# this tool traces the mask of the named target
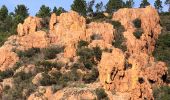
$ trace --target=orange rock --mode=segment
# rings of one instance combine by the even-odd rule
[[[86,33],[86,37],[88,41],[93,41],[92,38],[94,38],[94,40],[103,40],[105,43],[112,44],[113,38],[114,40],[114,35],[113,35],[115,31],[113,28],[113,25],[112,25],[108,23],[99,23],[93,22],[87,25]]]
[[[13,67],[13,66],[19,59],[16,53],[12,52],[12,46],[10,45],[5,45],[1,47],[0,50],[0,56],[1,54],[0,61],[0,71],[4,71],[9,69]]]
[[[33,17],[29,16],[29,17],[25,19],[23,24],[19,23],[21,24],[18,24],[18,26],[17,31],[19,36],[21,36],[36,32],[38,28],[41,28],[41,23],[42,19],[37,17]]]
[[[47,34],[43,31],[39,31],[35,32],[33,34],[29,34],[21,37],[17,39],[19,40],[17,40],[19,44],[20,45],[25,48],[34,48],[32,47],[37,48],[43,48],[48,46],[49,42],[48,37],[47,39]]]

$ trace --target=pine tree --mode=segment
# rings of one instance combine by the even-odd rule
[[[28,11],[29,9],[24,5],[17,5],[17,7],[15,7],[15,16],[19,15],[25,19],[29,14]]]
[[[53,9],[53,13],[57,13],[55,14],[59,16],[61,13],[67,12],[66,11],[64,8],[60,7],[57,9],[57,7],[54,7]]]
[[[86,11],[87,13],[86,8],[86,1],[84,0],[74,0],[72,6],[71,4],[71,9],[77,12],[81,15],[86,16]]]
[[[3,21],[7,18],[8,14],[8,10],[6,6],[4,5],[3,5],[0,10],[0,21]]]
[[[48,6],[42,5],[40,8],[40,9],[36,15],[37,16],[42,18],[49,17],[51,14],[51,10]]]
[[[107,4],[106,5],[106,12],[111,13],[115,11],[116,11],[124,6],[124,4],[123,0],[109,0]]]
[[[156,0],[154,4],[155,8],[160,12],[161,12],[163,7],[162,6],[162,1],[160,0]]]
[[[169,11],[170,13],[170,0],[166,0],[165,3],[165,4],[169,6],[168,12]]]
[[[129,8],[133,8],[134,4],[134,1],[132,0],[127,0],[125,4],[125,7]]]
[[[141,5],[140,3],[140,8],[144,8],[149,5],[151,4],[146,0],[142,0]]]
[[[91,1],[87,3],[87,15],[89,15],[93,14],[94,10],[93,12],[93,8],[95,1],[96,0],[91,0]]]
[[[99,13],[97,12],[102,12],[103,10],[102,11],[103,6],[103,2],[101,0],[101,2],[96,4],[95,9],[96,7],[96,12]]]

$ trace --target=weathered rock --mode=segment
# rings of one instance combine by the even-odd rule
[[[42,73],[39,73],[33,78],[32,83],[36,85],[40,85],[40,82],[42,79],[43,78]]]
[[[142,8],[134,9],[136,8],[130,9],[124,8],[119,10],[113,14],[113,18],[111,19],[116,20],[121,22],[121,23],[124,27],[126,31],[125,33],[124,31],[124,36],[127,40],[126,42],[128,50],[131,52],[145,52],[151,54],[153,51],[155,47],[155,41],[158,37],[161,32],[160,20],[159,16],[157,12],[157,10],[150,6],[145,7],[147,8]],[[140,19],[141,21],[141,28],[143,29],[143,33],[139,40],[133,34],[134,31],[136,30],[134,25],[133,22],[136,19]]]
[[[23,24],[19,23],[21,24],[18,24],[18,26],[17,31],[19,36],[21,36],[36,32],[38,28],[41,28],[41,23],[42,19],[37,17],[33,17],[29,16],[29,17],[25,19]]]
[[[0,56],[1,54],[0,61],[0,71],[4,71],[9,69],[13,67],[13,66],[19,59],[16,53],[12,52],[12,46],[10,45],[5,45],[1,47],[0,50]]]
[[[112,25],[108,23],[97,23],[93,22],[87,25],[86,33],[86,37],[88,41],[99,40],[103,40],[103,42],[110,44],[112,44],[112,42],[114,38],[114,34],[115,30],[113,29],[113,25]]]
[[[38,31],[36,32],[32,33],[34,34],[29,34],[18,38],[18,40],[17,40],[20,46],[24,48],[34,48],[32,47],[37,48],[44,48],[48,46],[49,42],[49,40],[48,40],[46,32],[42,31]]]
[[[161,32],[161,28],[159,22],[160,21],[159,16],[156,10],[150,6],[149,6],[145,8],[133,9],[126,9],[128,8],[118,10],[118,11],[113,14],[113,20],[116,20],[121,22],[121,23],[125,28],[125,32],[122,33],[126,40],[127,51],[123,52],[119,49],[114,49],[113,47],[112,53],[103,53],[98,67],[99,69],[99,77],[100,81],[107,90],[109,90],[124,93],[129,93],[132,100],[142,100],[147,99],[149,100],[154,99],[153,96],[153,90],[152,86],[157,85],[159,86],[164,84],[165,79],[166,81],[167,73],[167,67],[165,63],[163,62],[156,62],[153,57],[152,53],[154,50],[155,46],[155,42]],[[133,21],[138,18],[141,19],[141,28],[143,29],[143,33],[141,37],[140,38],[136,38],[133,33],[137,28],[134,27]]]
[[[53,13],[52,15],[51,13],[50,23],[49,21],[49,26],[50,30],[54,30],[54,27],[57,22],[57,17],[55,13]]]

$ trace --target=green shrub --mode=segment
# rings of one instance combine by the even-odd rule
[[[13,70],[7,70],[5,71],[0,71],[0,80],[7,78],[12,77],[14,73]]]
[[[42,68],[42,71],[46,71],[47,72],[47,71],[50,71],[52,68],[57,68],[59,70],[61,69],[62,66],[63,66],[63,63],[60,62],[41,61],[41,62],[38,62],[36,63],[36,66],[42,66],[41,68]],[[39,68],[40,68],[40,67]]]
[[[138,39],[140,39],[141,35],[142,37],[143,31],[142,29],[136,29],[134,33],[133,31],[133,35]]]
[[[134,20],[133,23],[136,28],[141,28],[141,19],[138,18]]]
[[[40,82],[41,85],[44,86],[49,86],[53,84],[56,84],[57,82],[57,81],[51,78],[48,74],[44,73],[43,72],[42,77],[43,77],[41,81]]]
[[[90,69],[92,69],[93,65],[93,62],[89,60],[85,61],[87,62],[83,62],[85,67],[85,68]]]
[[[2,46],[9,36],[13,35],[7,32],[0,32],[0,46]]]
[[[103,88],[98,88],[95,90],[96,96],[97,94],[97,99],[100,100],[109,100],[108,97],[108,96]]]
[[[8,90],[4,90],[3,93],[3,97],[4,95],[5,100],[26,100],[31,93],[35,92],[36,88],[36,86],[32,84],[32,77],[25,77],[25,75],[23,74],[20,74],[16,75],[14,78],[13,76],[14,82],[14,83],[11,89],[10,87]],[[23,76],[20,75],[24,75],[24,79]]]
[[[15,77],[13,78],[18,77],[22,80],[26,80],[32,77],[32,74],[30,73],[26,73],[22,71],[17,73],[13,76]]]
[[[121,27],[122,26],[120,22],[118,21],[112,21],[108,22],[111,23],[115,29],[117,29]]]
[[[98,79],[99,73],[97,68],[93,68],[91,72],[86,74],[83,78],[83,81],[86,83],[90,83],[94,82]]]
[[[38,48],[33,48],[29,49],[25,51],[16,51],[16,53],[17,53],[19,57],[25,57],[29,58],[34,56],[35,54],[40,52],[40,49]]]
[[[100,61],[101,59],[102,52],[101,48],[97,46],[98,47],[95,47],[93,48],[94,52],[94,54],[97,60]]]
[[[166,30],[169,31],[170,31],[170,23],[168,23],[164,26],[166,26]]]
[[[92,60],[92,59],[94,55],[94,53],[92,49],[88,48],[81,48],[77,50],[77,55],[80,56],[80,61],[82,62],[86,62],[88,60]]]
[[[126,40],[122,33],[120,33],[116,32],[115,35],[115,41],[113,41],[112,45],[117,48],[121,49],[122,51],[126,51],[127,50],[127,46],[125,44]]]
[[[158,60],[159,61],[163,61],[167,63],[167,64],[170,69],[170,51],[169,53],[170,49],[170,34],[164,34],[162,33],[159,37],[157,41],[156,42],[156,46],[154,51],[153,54],[157,61]]]
[[[87,41],[81,40],[78,42],[78,46],[76,47],[80,48],[86,46],[90,45],[89,44]]]
[[[157,100],[169,100],[170,98],[170,87],[168,86],[163,86],[159,88],[155,88],[153,92],[154,99]]]
[[[101,12],[97,12],[99,13],[94,13],[93,15],[93,19],[99,19],[107,17]]]
[[[44,53],[44,57],[47,61],[49,59],[53,59],[57,56],[55,55],[58,54],[64,51],[64,47],[54,46],[55,47],[51,47],[44,49],[43,55]]]

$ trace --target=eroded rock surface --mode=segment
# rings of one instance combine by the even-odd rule
[[[0,56],[1,54],[0,61],[0,71],[4,71],[9,69],[13,67],[13,66],[19,59],[17,55],[17,54],[12,51],[12,46],[10,45],[6,45],[0,48]]]
[[[29,17],[25,20],[23,24],[19,23],[17,31],[18,31],[18,35],[11,36],[8,40],[0,49],[0,71],[4,71],[13,67],[13,66],[19,59],[16,54],[11,50],[26,50],[30,48],[45,48],[54,44],[61,45],[65,47],[64,54],[58,54],[61,55],[52,61],[61,61],[66,63],[64,67],[62,67],[60,71],[63,72],[69,71],[65,67],[70,64],[71,60],[70,58],[72,58],[73,63],[75,58],[78,63],[79,58],[76,54],[77,47],[78,41],[83,40],[89,42],[88,48],[99,47],[103,50],[108,49],[103,52],[101,58],[98,65],[99,75],[99,82],[96,83],[104,87],[107,92],[109,98],[114,100],[122,98],[124,100],[130,99],[133,100],[142,100],[146,99],[149,100],[153,99],[153,86],[158,86],[163,85],[166,79],[167,75],[167,68],[165,63],[160,61],[156,61],[152,55],[155,47],[155,42],[158,38],[158,36],[161,32],[160,20],[157,11],[153,7],[149,6],[145,8],[133,9],[121,9],[114,13],[112,20],[121,22],[125,29],[125,30],[122,34],[125,39],[125,46],[128,48],[125,51],[119,48],[114,47],[113,43],[117,37],[115,35],[116,29],[113,28],[113,25],[105,22],[93,22],[89,24],[86,24],[86,19],[77,13],[73,11],[62,13],[59,17],[52,13],[49,25],[49,32],[45,32],[40,30],[42,27],[41,23],[42,19],[35,17]],[[77,99],[75,100],[84,99],[95,99],[96,95],[93,91],[98,87],[93,84],[93,86],[89,88],[71,88],[67,87],[55,93],[52,93],[51,87],[45,87],[45,90],[40,88],[40,92],[42,96],[38,97],[36,92],[29,96],[28,100],[37,100],[51,99],[49,100],[58,99],[62,99],[62,98],[70,100]],[[42,80],[42,76],[41,71],[39,74],[35,75],[32,81],[33,84],[40,85],[40,80]],[[37,73],[32,70],[36,67],[33,65],[29,66],[24,66],[19,68],[26,72]],[[137,19],[141,19],[141,28],[136,28],[133,21]],[[134,34],[135,31],[140,29],[143,32],[141,36],[137,38]],[[117,95],[112,94],[113,90]],[[81,72],[81,69],[78,70]],[[19,69],[16,71],[20,71]]]
[[[122,53],[120,49],[114,49],[113,48],[112,53],[103,53],[101,59],[101,61],[99,65],[99,78],[105,89],[113,91],[114,90],[118,92],[124,93],[128,93],[131,95],[131,99],[134,100],[142,100],[146,99],[150,100],[153,99],[153,90],[152,86],[155,85],[163,85],[167,75],[167,67],[165,63],[163,62],[159,62],[155,61],[152,55],[152,53],[154,50],[155,46],[155,42],[161,32],[161,27],[159,21],[160,21],[159,16],[157,12],[153,7],[149,6],[145,8],[133,9],[121,9],[114,13],[112,19],[115,20],[120,21],[121,23],[125,28],[125,32],[122,33],[126,40],[127,51],[123,52]],[[141,28],[143,31],[142,35],[138,38],[134,37],[134,32],[139,28],[136,28],[133,22],[136,18],[141,20]]]

